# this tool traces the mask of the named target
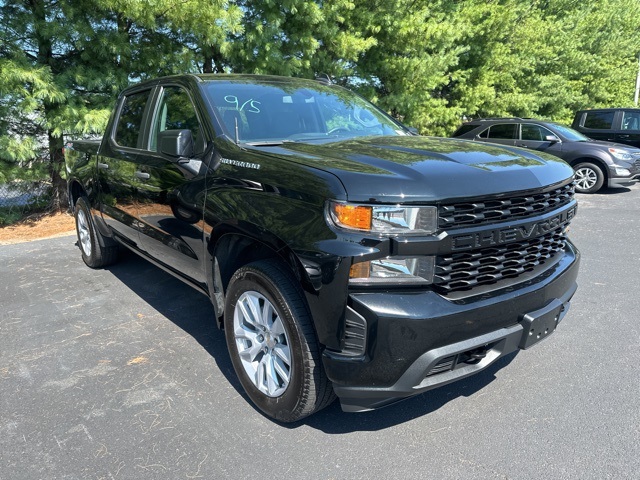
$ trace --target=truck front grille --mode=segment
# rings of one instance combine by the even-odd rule
[[[435,277],[433,285],[436,290],[444,294],[456,291],[468,290],[481,285],[489,285],[494,284],[504,279],[517,277],[527,272],[532,272],[546,263],[565,248],[565,236],[563,226],[540,237],[518,242],[461,253],[452,253],[436,257]]]
[[[509,221],[541,215],[559,208],[571,202],[575,194],[575,188],[572,182],[561,187],[545,192],[539,192],[528,195],[500,198],[494,198],[485,201],[458,203],[439,206],[439,228],[448,229],[462,227],[477,226],[505,221]]]

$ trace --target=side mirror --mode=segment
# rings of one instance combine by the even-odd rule
[[[187,129],[179,130],[167,130],[163,131],[158,134],[158,144],[160,153],[179,159],[182,158],[191,158],[193,155],[193,139],[192,132]]]
[[[557,143],[561,141],[560,140],[557,136],[553,135],[547,135],[546,137],[545,135],[544,141],[553,143]]]
[[[419,136],[419,132],[417,128],[415,127],[410,126],[406,126],[407,130],[413,135],[415,136]]]

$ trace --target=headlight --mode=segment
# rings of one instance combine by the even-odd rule
[[[382,234],[434,234],[437,230],[438,216],[436,207],[413,207],[391,206],[371,206],[331,202],[329,208],[332,221],[338,226],[346,229],[372,232]]]
[[[634,156],[632,153],[625,149],[617,148],[608,148],[609,153],[615,158],[619,160],[621,160],[633,162],[634,160]]]

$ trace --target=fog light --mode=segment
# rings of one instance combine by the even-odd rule
[[[369,284],[373,283],[378,284],[412,284],[425,285],[433,283],[435,268],[435,257],[431,256],[423,256],[421,257],[388,257],[381,259],[358,263],[353,264],[350,270],[350,282],[356,284]]]

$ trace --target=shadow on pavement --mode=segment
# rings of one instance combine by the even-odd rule
[[[609,188],[605,187],[594,193],[588,194],[579,194],[581,195],[585,195],[589,196],[593,195],[598,196],[604,196],[617,195],[626,193],[630,191],[630,188],[625,187],[619,188]]]
[[[110,272],[152,307],[196,340],[212,357],[227,380],[254,409],[258,413],[262,414],[249,400],[236,376],[229,357],[223,332],[217,328],[211,303],[207,297],[143,259],[128,251],[123,251],[121,261],[107,268]],[[496,372],[508,365],[517,354],[514,353],[499,360],[480,373],[468,378],[433,390],[379,410],[355,414],[342,412],[338,401],[312,416],[292,424],[279,424],[286,428],[298,428],[305,425],[329,434],[342,434],[358,431],[378,431],[426,415],[437,410],[447,403],[459,397],[469,397],[485,387],[495,379]]]
[[[214,310],[208,297],[179,280],[137,255],[123,248],[120,253],[121,257],[119,262],[106,268],[132,291],[157,311],[195,339],[213,358],[221,371],[238,392],[244,395],[241,385],[238,381],[228,354],[224,332],[218,329],[214,315]]]

